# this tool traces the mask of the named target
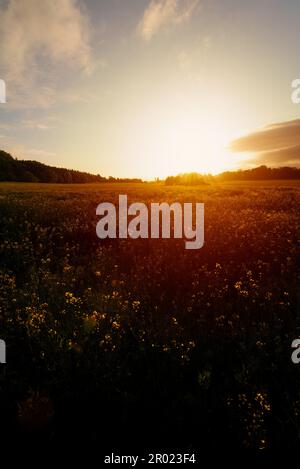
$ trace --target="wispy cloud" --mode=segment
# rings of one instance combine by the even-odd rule
[[[254,132],[237,139],[231,142],[230,148],[232,151],[243,152],[249,152],[268,151],[291,146],[300,145],[300,119],[272,124],[262,128]]]
[[[27,154],[26,156],[38,157],[39,159],[40,160],[44,158],[52,157],[56,156],[56,153],[41,149],[39,149],[31,148],[27,150]]]
[[[300,165],[300,119],[296,119],[290,121],[282,122],[269,125],[257,131],[244,136],[233,141],[230,145],[230,149],[235,152],[254,152],[255,156],[246,162],[250,164],[286,165]]]
[[[31,119],[25,119],[21,121],[21,126],[26,129],[41,130],[47,130],[53,127],[49,125],[49,124],[42,121]]]
[[[148,41],[161,30],[174,27],[188,20],[199,3],[199,0],[152,0],[144,13],[143,17],[138,26],[138,33],[144,40]]]
[[[18,159],[33,160],[37,160],[45,163],[49,163],[49,158],[56,159],[57,155],[56,153],[40,148],[32,148],[25,145],[13,142],[6,141],[1,145],[2,149],[10,153],[13,157],[17,157]]]
[[[296,145],[292,147],[288,147],[266,152],[261,152],[256,154],[255,157],[247,161],[248,164],[257,165],[266,164],[269,166],[300,166],[300,145]]]
[[[35,100],[37,107],[46,107],[52,102],[56,83],[53,72],[54,67],[61,67],[65,71],[67,66],[73,67],[76,71],[91,72],[93,63],[89,41],[89,29],[87,15],[80,9],[76,0],[11,0],[0,4],[0,63],[1,75],[8,82],[9,96],[17,95],[21,104],[28,104],[25,96],[31,92],[31,98]],[[8,101],[12,101],[8,96]]]
[[[10,123],[0,124],[0,131],[3,130],[9,133],[14,133],[18,130],[40,130],[44,131],[55,128],[60,124],[61,124],[55,116],[51,115],[47,115],[47,116],[22,119],[14,120]]]

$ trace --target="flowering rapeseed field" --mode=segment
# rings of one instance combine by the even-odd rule
[[[0,191],[0,336],[7,343],[7,365],[0,365],[0,398],[1,422],[9,437],[59,444],[68,441],[109,446],[133,442],[143,447],[165,442],[166,447],[192,445],[200,449],[209,447],[255,448],[298,447],[300,435],[300,369],[291,362],[291,341],[299,335],[300,265],[300,185],[296,183],[261,183],[214,185],[200,188],[168,187],[157,184],[61,186],[27,184],[1,184]],[[186,251],[182,240],[99,240],[96,235],[96,206],[103,201],[117,203],[119,193],[128,194],[129,201],[154,202],[205,202],[205,245],[201,250]]]

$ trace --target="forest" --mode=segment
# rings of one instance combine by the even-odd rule
[[[55,167],[44,164],[37,161],[23,160],[19,160],[14,158],[8,153],[0,149],[0,181],[27,182],[54,183],[74,184],[75,183],[89,183],[112,182],[142,182],[138,179],[120,179],[111,177],[106,178],[98,174],[96,175],[85,172],[69,169],[59,167]]]

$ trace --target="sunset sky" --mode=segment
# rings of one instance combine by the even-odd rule
[[[291,81],[300,77],[299,40],[300,0],[100,0],[0,0],[0,77],[7,83],[7,104],[0,104],[0,147],[21,159],[34,159],[48,164],[99,173],[106,176],[151,178],[192,171],[216,173],[228,169],[252,167],[259,164],[300,166],[300,106],[291,102]]]

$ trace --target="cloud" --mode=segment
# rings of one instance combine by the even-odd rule
[[[253,164],[257,165],[266,164],[270,166],[300,166],[300,145],[294,145],[296,146],[284,148],[272,151],[258,153],[253,159],[247,160],[247,164]]]
[[[50,152],[45,150],[39,149],[31,148],[26,151],[28,157],[29,156],[33,157],[37,157],[40,159],[57,156],[55,152]]]
[[[55,76],[55,67],[60,67],[65,72],[67,67],[88,73],[92,71],[93,65],[91,50],[89,43],[89,27],[87,15],[79,8],[76,0],[10,0],[6,3],[0,4],[0,68],[1,74],[8,84],[8,101],[12,101],[12,93],[18,96],[20,103],[28,104],[27,96],[30,92],[38,107],[47,107],[53,102],[57,78]]]
[[[54,152],[48,151],[44,149],[38,148],[40,149],[34,148],[29,148],[25,145],[13,142],[8,141],[1,143],[1,148],[9,153],[14,157],[17,157],[18,159],[33,160],[37,160],[41,162],[46,162],[44,163],[49,164],[49,158],[58,158],[58,155]]]
[[[51,128],[52,128],[49,124],[42,121],[31,119],[23,119],[21,122],[21,127],[26,129],[41,130],[47,130]]]
[[[300,119],[273,124],[235,140],[230,145],[230,150],[236,152],[250,152],[267,151],[279,149],[297,145],[300,144]]]
[[[36,117],[20,119],[11,121],[4,124],[0,124],[0,131],[6,131],[7,133],[11,133],[15,134],[16,130],[39,130],[44,131],[58,127],[61,123],[57,117],[53,115],[46,115],[42,117]]]
[[[152,0],[144,13],[143,17],[138,26],[138,33],[144,40],[148,41],[161,30],[176,26],[188,20],[191,16],[199,2],[199,0]]]
[[[256,152],[255,156],[246,162],[250,164],[266,164],[271,166],[278,165],[300,165],[300,119],[296,119],[290,121],[282,122],[269,125],[257,131],[244,136],[233,141],[230,145],[231,152]]]

